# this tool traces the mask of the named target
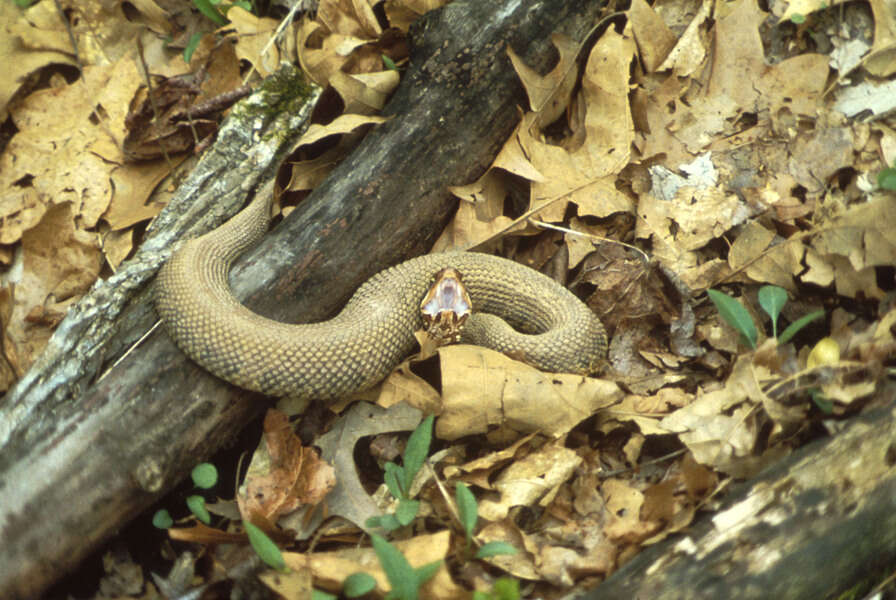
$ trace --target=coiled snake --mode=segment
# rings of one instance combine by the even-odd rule
[[[228,274],[232,261],[267,232],[270,218],[269,200],[260,196],[221,227],[184,244],[161,269],[156,285],[155,302],[159,314],[174,342],[191,358],[211,373],[240,387],[272,395],[329,400],[376,384],[413,351],[416,341],[413,333],[421,328],[420,303],[440,270],[450,266],[461,272],[475,311],[464,328],[462,341],[490,347],[549,371],[586,373],[592,371],[607,350],[607,338],[600,320],[573,294],[549,278],[521,264],[485,254],[462,252],[425,255],[379,272],[360,287],[337,316],[328,321],[314,324],[287,324],[264,318],[241,305],[230,292]]]

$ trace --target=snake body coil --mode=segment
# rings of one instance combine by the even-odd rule
[[[247,309],[234,298],[229,287],[228,274],[232,261],[265,233],[269,223],[269,201],[260,197],[222,226],[183,245],[162,268],[156,285],[156,307],[171,337],[188,356],[215,375],[241,387],[274,396],[332,399],[377,384],[416,347],[414,332],[421,328],[420,303],[440,269],[451,266],[461,272],[477,313],[467,321],[462,341],[490,347],[549,371],[589,373],[606,352],[607,338],[600,321],[577,297],[551,279],[518,263],[489,255],[465,252],[424,255],[380,272],[361,286],[336,318],[316,324],[287,324],[267,319]],[[521,333],[508,326],[508,322],[526,333]]]

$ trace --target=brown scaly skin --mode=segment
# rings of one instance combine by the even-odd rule
[[[466,323],[462,341],[486,346],[524,360],[545,371],[590,373],[607,352],[607,338],[600,320],[573,294],[549,278],[516,262],[484,254],[463,252],[425,255],[405,262],[377,274],[359,288],[339,315],[328,321],[314,324],[285,324],[259,316],[241,305],[231,294],[227,277],[232,261],[268,231],[270,200],[259,197],[223,226],[183,245],[161,269],[156,285],[155,300],[158,313],[176,344],[189,356],[213,374],[241,387],[274,396],[290,396],[326,400],[374,386],[415,349],[414,332],[421,328],[420,303],[440,270],[450,266],[461,272],[476,312]],[[509,326],[508,322],[529,334],[520,333]]]

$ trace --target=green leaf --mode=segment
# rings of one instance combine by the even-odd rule
[[[824,414],[830,415],[833,411],[833,402],[830,400],[824,397],[820,390],[814,389],[810,391],[810,396],[812,400],[821,411]]]
[[[878,173],[878,184],[880,188],[891,191],[896,190],[896,168],[885,168]]]
[[[427,581],[434,576],[444,562],[440,560],[415,568],[414,570],[418,587],[423,585]]]
[[[750,347],[756,349],[757,333],[756,328],[747,310],[735,299],[719,291],[709,289],[707,293],[709,297],[715,305],[722,318],[737,331],[738,331]]]
[[[461,523],[464,529],[467,540],[469,542],[475,529],[478,517],[478,506],[475,497],[464,482],[458,482],[456,486],[456,499]]]
[[[393,531],[403,526],[393,514],[386,514],[369,518],[365,523],[366,526],[371,529],[381,528],[387,531]]]
[[[187,43],[183,51],[183,58],[185,63],[189,64],[190,60],[192,56],[199,44],[202,38],[202,34],[197,32],[192,34]]]
[[[248,12],[253,12],[253,7],[251,3],[247,1],[243,0],[235,0],[232,4],[232,6],[237,6]]]
[[[343,591],[345,596],[349,598],[357,598],[365,595],[376,589],[376,581],[374,577],[364,572],[350,574],[343,582]]]
[[[758,292],[758,300],[760,305],[767,314],[771,317],[773,328],[773,337],[777,338],[777,321],[780,314],[781,310],[787,301],[787,291],[780,287],[769,285],[765,285],[760,288]]]
[[[202,15],[211,20],[219,26],[227,25],[228,21],[224,15],[208,0],[193,0],[193,3]]]
[[[199,495],[193,495],[186,498],[186,503],[193,515],[195,515],[199,520],[207,525],[211,523],[211,517],[205,506],[205,501],[203,497]]]
[[[399,499],[406,498],[406,491],[403,487],[404,471],[402,467],[392,462],[387,462],[384,467],[384,481],[387,487],[394,498]]]
[[[395,518],[402,526],[406,526],[412,522],[418,513],[420,504],[420,502],[415,500],[402,499],[399,502],[395,512]]]
[[[330,594],[313,588],[311,596],[311,600],[337,600],[338,597],[336,595]]]
[[[405,600],[416,600],[418,596],[418,582],[416,573],[402,553],[394,546],[378,535],[372,533],[371,537],[372,545],[392,589],[390,596]]]
[[[402,485],[405,492],[409,493],[413,481],[428,455],[432,436],[432,429],[434,420],[434,416],[430,415],[420,423],[420,424],[409,437],[403,458],[404,474]]]
[[[153,526],[159,529],[166,529],[170,528],[173,524],[173,520],[169,513],[166,509],[159,509],[154,515],[152,521]]]
[[[500,577],[493,584],[491,597],[495,600],[520,600],[519,581],[516,579],[508,577]]]
[[[210,463],[201,463],[192,470],[191,476],[195,486],[204,489],[208,489],[217,484],[218,474],[216,467]]]
[[[795,24],[802,24],[806,21],[806,17],[805,16],[801,14],[796,13],[792,15],[791,14],[790,20]]]
[[[479,548],[475,556],[479,559],[489,558],[501,555],[514,555],[519,551],[512,545],[503,541],[494,541],[485,544]]]
[[[385,67],[390,70],[397,71],[397,67],[393,60],[389,57],[383,53],[382,58]]]
[[[251,546],[264,563],[273,568],[280,571],[286,571],[286,566],[282,554],[278,546],[259,528],[250,522],[243,520],[243,525],[248,537]]]
[[[825,313],[822,309],[808,314],[799,319],[788,326],[781,335],[779,339],[779,344],[784,344],[790,341],[793,337],[793,336],[810,323],[823,317]]]

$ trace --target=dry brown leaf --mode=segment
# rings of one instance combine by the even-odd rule
[[[345,105],[344,113],[353,113],[361,115],[371,115],[379,112],[383,107],[393,91],[397,87],[400,77],[397,71],[390,70],[371,73],[365,73],[353,75],[340,72],[335,72],[330,76],[329,83],[341,96]]]
[[[326,86],[334,74],[341,71],[344,65],[349,61],[349,57],[354,50],[366,44],[369,40],[337,34],[328,34],[325,28],[320,23],[312,21],[305,21],[297,33],[297,47],[299,60],[304,71],[316,83],[322,87]]]
[[[645,68],[649,72],[654,72],[666,60],[669,53],[677,41],[676,37],[669,29],[652,7],[647,4],[645,0],[633,0],[628,12],[628,16],[631,23],[634,37],[638,45],[638,49]]]
[[[237,496],[241,515],[245,519],[268,531],[273,530],[273,525],[280,516],[290,513],[302,506],[319,504],[334,486],[335,476],[333,468],[321,460],[314,449],[303,447],[300,439],[296,436],[286,415],[274,409],[269,409],[264,420],[264,436],[253,456],[247,473]]]
[[[102,247],[103,255],[114,273],[133,248],[133,230],[129,229],[120,231],[110,231],[102,236]]]
[[[507,53],[525,89],[529,99],[529,109],[538,116],[535,123],[540,130],[558,119],[565,111],[576,83],[578,72],[576,61],[579,45],[563,34],[556,33],[551,35],[551,40],[559,55],[559,60],[550,72],[543,76],[526,65],[520,57],[508,46]]]
[[[26,83],[30,75],[42,68],[51,64],[75,64],[71,53],[71,46],[68,38],[57,34],[50,36],[58,46],[59,41],[65,43],[63,47],[30,46],[22,42],[27,30],[36,28],[26,20],[30,11],[22,11],[14,2],[0,3],[0,61],[4,66],[4,75],[0,80],[0,122],[5,122],[7,118],[7,105],[14,94],[20,91],[22,85]],[[56,11],[56,24],[60,29],[65,26],[59,21]]]
[[[390,25],[402,31],[407,31],[411,24],[421,16],[446,4],[448,0],[386,0],[385,5],[385,12]]]
[[[876,194],[865,203],[852,205],[818,225],[819,231],[811,242],[810,269],[805,276],[807,281],[821,282],[830,280],[832,274],[838,294],[849,297],[857,297],[861,295],[872,298],[881,298],[883,293],[878,286],[875,267],[893,264],[896,253],[896,213],[892,210],[891,201],[886,194]]]
[[[238,6],[234,5],[227,12],[227,17],[230,21],[227,28],[236,30],[235,43],[235,49],[237,57],[250,63],[261,76],[265,77],[273,73],[280,67],[281,59],[281,51],[279,45],[275,43],[270,43],[278,25],[278,21],[271,18],[260,18]]]
[[[863,67],[871,74],[881,78],[891,77],[896,70],[896,11],[891,3],[881,0],[870,0],[869,4],[874,17],[874,23],[873,46],[869,56],[864,61]]]
[[[640,516],[644,501],[644,494],[633,486],[631,482],[616,478],[611,478],[604,481],[601,486],[601,494],[605,501],[610,518],[603,531],[609,539],[618,544],[636,544],[650,536],[658,529],[657,525],[643,521]]]
[[[341,0],[321,0],[317,9],[317,18],[322,23],[333,33],[367,39],[376,39],[383,31],[372,9],[372,3],[367,1]]]
[[[56,318],[35,317],[37,309],[43,315],[56,312],[64,313],[67,305],[90,287],[98,276],[102,262],[97,236],[77,229],[71,205],[66,203],[51,207],[36,226],[24,234],[22,240],[23,257],[21,278],[16,288],[15,307],[8,332],[26,369],[43,348],[56,323]],[[29,324],[26,319],[29,314],[34,322]]]
[[[709,41],[703,28],[704,23],[709,17],[713,3],[709,0],[703,0],[689,22],[686,29],[669,53],[663,64],[658,67],[656,71],[663,72],[672,70],[676,77],[686,77],[694,74],[705,60]]]
[[[752,281],[776,285],[795,293],[796,289],[793,276],[801,270],[802,255],[805,250],[801,244],[790,243],[777,237],[776,234],[754,220],[745,225],[729,249],[728,262],[733,271],[743,270]]]
[[[501,495],[499,500],[484,499],[479,504],[479,516],[489,521],[502,521],[513,506],[548,505],[560,486],[566,482],[582,460],[574,451],[564,447],[558,443],[552,443],[516,461],[508,466],[494,479],[493,488]]]
[[[442,374],[443,408],[435,429],[439,438],[450,440],[472,434],[485,433],[491,428],[503,428],[520,433],[540,432],[550,436],[559,437],[600,409],[612,405],[622,397],[622,392],[615,383],[577,375],[544,373],[492,350],[474,346],[461,345],[439,348],[439,354]]]

